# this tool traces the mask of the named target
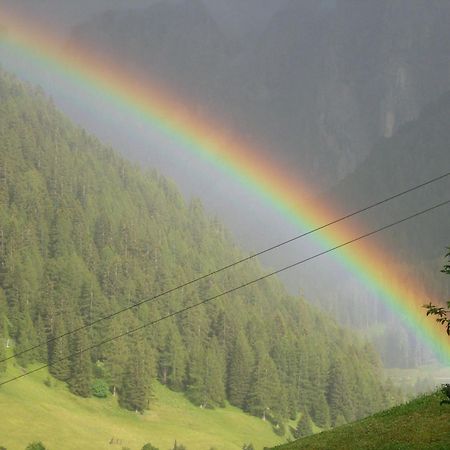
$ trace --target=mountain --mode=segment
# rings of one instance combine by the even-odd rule
[[[418,118],[403,125],[389,138],[380,139],[367,159],[354,172],[317,200],[345,206],[344,214],[358,209],[435,177],[448,173],[450,166],[449,142],[450,138],[450,93],[446,93],[437,100],[423,108]],[[378,244],[387,254],[391,254],[403,272],[407,274],[411,283],[427,287],[430,297],[445,300],[450,294],[447,280],[440,272],[449,238],[448,233],[448,207],[411,221],[383,235]],[[351,295],[352,285],[343,285],[341,291],[335,295],[318,295],[314,298],[322,308],[331,313],[341,323],[358,328],[374,328],[379,329],[374,339],[386,365],[392,367],[413,367],[428,360],[427,354],[411,333],[399,326],[395,317],[386,309],[380,309],[376,301],[371,301],[370,296],[362,294],[355,298]],[[447,200],[450,187],[450,176],[437,182],[366,213],[359,218],[360,225],[365,229],[373,229],[441,202]],[[324,292],[330,291],[337,283],[331,275],[325,282]],[[380,326],[386,329],[380,334]],[[430,301],[425,298],[424,303]]]
[[[152,406],[152,379],[156,378],[170,389],[184,393],[192,403],[203,408],[221,408],[228,402],[254,415],[270,420],[276,433],[284,434],[283,422],[304,408],[319,426],[333,425],[340,416],[349,421],[366,415],[392,402],[392,391],[381,382],[381,367],[376,354],[370,346],[301,299],[289,296],[278,280],[268,279],[180,315],[177,311],[260,277],[264,273],[256,261],[220,273],[138,307],[132,305],[244,257],[221,224],[207,216],[198,200],[186,203],[174,185],[154,171],[143,172],[64,117],[42,93],[3,73],[0,77],[0,270],[0,352],[4,355],[7,348],[18,354],[16,362],[24,368],[35,362],[46,363],[52,376],[67,383],[72,392],[82,397],[115,395],[122,407],[141,413]],[[125,312],[86,328],[89,323],[121,309]],[[115,340],[108,339],[141,327],[141,331]],[[173,318],[151,326],[143,326],[173,313]],[[36,342],[47,343],[29,352],[24,352]],[[82,327],[76,334],[69,331]]]
[[[182,0],[151,5],[144,11],[116,11],[98,16],[74,30],[71,41],[88,47],[100,56],[105,53],[131,68],[139,67],[149,73],[150,78],[162,78],[193,105],[213,115],[242,135],[258,137],[282,164],[295,167],[300,175],[322,190],[348,175],[367,157],[378,138],[391,136],[404,123],[416,118],[422,108],[450,88],[448,77],[450,40],[447,24],[450,19],[450,6],[447,1],[433,0],[425,5],[421,0],[358,2],[351,0],[323,1],[302,0],[279,3],[276,8],[263,2],[241,2],[219,7],[217,2],[203,4],[200,0]],[[250,23],[248,11],[255,11],[255,18],[264,16],[263,26],[257,26],[257,32],[231,32],[232,26],[244,27],[237,19],[223,19],[238,16],[243,23]]]

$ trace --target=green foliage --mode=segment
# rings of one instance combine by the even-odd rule
[[[142,448],[141,450],[159,450],[158,448],[153,446],[152,444],[148,443],[146,443]]]
[[[120,404],[126,408],[138,412],[142,412],[149,407],[151,392],[152,363],[153,359],[145,345],[141,340],[136,338],[133,353],[130,355],[124,377],[122,394],[120,398]]]
[[[25,450],[46,450],[45,446],[41,443],[43,442],[33,442],[27,446]]]
[[[300,439],[291,443],[274,447],[280,450],[291,450],[312,449],[316,450],[347,449],[357,448],[359,450],[389,449],[438,450],[450,448],[449,424],[450,420],[450,408],[438,405],[442,397],[440,393],[430,395],[422,396],[402,405],[384,411],[359,421],[343,425],[337,428]]]
[[[443,384],[441,388],[441,393],[446,397],[440,402],[441,406],[443,404],[450,404],[450,384]]]
[[[0,443],[11,450],[25,448],[28,443],[40,436],[48,449],[61,449],[61,442],[64,450],[97,450],[105,447],[112,437],[134,450],[138,450],[148,441],[162,450],[167,450],[172,447],[173,442],[167,442],[167,436],[182,436],[181,442],[190,449],[206,449],[213,444],[218,449],[229,448],[231,441],[239,449],[245,441],[251,439],[257,448],[283,441],[272,432],[270,424],[230,406],[220,410],[202,410],[188,401],[182,393],[173,392],[156,381],[153,388],[157,401],[152,403],[150,415],[144,417],[118,407],[116,399],[81,399],[74,396],[57,381],[53,381],[55,385],[55,389],[47,389],[42,383],[46,376],[45,372],[38,372],[26,378],[20,383],[13,383],[0,389],[0,402],[3,411],[8,411],[8,414],[3,414],[0,423]],[[10,365],[7,376],[15,376],[21,374],[21,369]],[[150,417],[158,417],[151,425],[151,438],[149,438],[149,421]],[[120,449],[121,445],[116,445],[106,447]]]
[[[293,432],[293,436],[297,439],[313,434],[311,419],[308,413],[307,412],[303,412],[299,420],[298,420],[296,428],[292,430]]]
[[[86,397],[106,390],[95,379],[103,380],[122,406],[142,413],[151,403],[154,376],[173,390],[185,392],[194,404],[207,408],[223,407],[227,401],[279,426],[281,433],[283,420],[305,407],[318,425],[326,426],[341,413],[347,418],[363,416],[383,406],[386,401],[378,375],[379,365],[355,336],[344,332],[334,323],[301,299],[289,296],[279,281],[271,278],[156,326],[142,329],[140,333],[113,341],[90,351],[85,350],[91,345],[145,324],[179,309],[261,276],[263,271],[256,261],[249,261],[237,271],[221,273],[166,296],[159,302],[146,304],[74,334],[69,332],[101,317],[216,269],[243,256],[221,224],[206,215],[199,200],[186,203],[171,182],[154,172],[144,172],[126,161],[63,117],[44,96],[0,72],[0,233],[3,237],[0,248],[0,345],[5,338],[14,342],[19,352],[38,342],[69,334],[17,359],[20,365],[46,361],[52,376],[67,383],[73,393]],[[347,398],[345,394],[350,389],[355,394]],[[339,358],[341,367],[332,369]]]
[[[250,444],[244,444],[242,448],[242,450],[255,450],[254,447],[252,443],[248,443]]]
[[[91,386],[91,392],[94,397],[101,398],[105,398],[108,396],[109,392],[109,387],[107,382],[103,379],[95,379]]]
[[[447,334],[450,336],[450,300],[447,303],[447,309],[442,307],[438,307],[430,303],[423,307],[427,309],[427,316],[432,315],[437,316],[436,321],[441,324],[445,326]],[[444,268],[440,271],[450,275],[450,252],[445,256],[449,259],[449,263],[444,265]]]

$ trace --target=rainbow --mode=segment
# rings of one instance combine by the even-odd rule
[[[328,205],[312,201],[311,189],[300,181],[286,174],[285,170],[266,158],[261,158],[261,148],[234,135],[210,118],[191,113],[188,102],[173,95],[168,87],[156,82],[141,81],[139,77],[108,61],[99,61],[85,49],[75,48],[62,52],[54,36],[47,30],[31,21],[1,12],[0,21],[6,30],[2,33],[0,44],[14,54],[30,60],[46,69],[63,77],[78,87],[99,96],[114,108],[118,108],[132,118],[145,123],[167,136],[184,151],[192,153],[225,173],[259,196],[265,202],[302,229],[311,229],[335,219],[339,215]],[[423,289],[407,280],[391,257],[379,249],[372,240],[341,249],[337,256],[350,272],[377,294],[379,298],[431,348],[441,360],[450,363],[450,341],[442,328],[426,315],[422,305],[429,301],[440,303],[437,299],[430,299]],[[322,230],[319,239],[322,246],[333,247],[354,238],[358,232],[355,226],[343,224]]]

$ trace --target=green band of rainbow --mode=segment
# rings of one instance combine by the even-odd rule
[[[261,152],[247,143],[227,132],[212,120],[191,113],[186,103],[173,95],[164,87],[148,81],[142,82],[122,69],[108,62],[99,62],[84,49],[78,48],[61,52],[56,40],[50,33],[33,23],[2,13],[0,19],[7,28],[2,44],[10,51],[32,60],[47,70],[59,74],[87,91],[92,92],[136,120],[143,121],[168,136],[183,149],[212,164],[252,191],[290,220],[303,229],[312,229],[338,217],[329,205],[315,203],[310,198],[308,187],[292,177],[286,176],[286,172],[271,161],[261,157]],[[407,281],[388,255],[369,241],[339,250],[338,257],[355,276],[378,295],[380,299],[404,321],[446,363],[450,362],[450,341],[442,327],[426,315],[422,305],[430,301],[439,302],[429,298],[419,286]],[[353,238],[360,232],[347,224],[320,231],[320,243],[326,247],[332,247]]]

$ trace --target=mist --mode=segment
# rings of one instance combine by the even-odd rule
[[[311,187],[318,201],[332,198],[345,214],[437,175],[436,168],[449,166],[448,152],[429,154],[434,166],[423,169],[423,165],[412,161],[402,167],[402,159],[389,161],[389,154],[377,168],[379,185],[390,187],[376,195],[364,181],[384,142],[395,137],[407,123],[418,119],[423,110],[450,89],[448,76],[450,43],[449,29],[450,7],[446,2],[432,1],[426,7],[419,1],[388,2],[312,1],[166,1],[14,1],[3,2],[6,6],[35,19],[59,34],[61,48],[75,44],[112,57],[122,64],[148,72],[150,79],[163,79],[206,116],[211,115],[239,135],[258,138],[280,166],[288,167]],[[199,197],[209,212],[224,222],[247,252],[255,252],[295,236],[304,229],[234,178],[180,148],[167,136],[127,116],[100,98],[40,68],[3,53],[2,64],[29,81],[40,85],[71,118],[134,161],[158,170],[177,184],[187,199]],[[371,333],[371,327],[381,324],[389,329],[396,320],[374,293],[336,258],[327,256],[282,276],[291,293],[300,293],[345,324]],[[437,271],[447,243],[448,215],[443,211],[417,221],[399,238],[395,231],[385,233],[384,246],[405,258],[417,256],[411,249],[409,235],[415,239],[425,230],[433,229],[433,235],[421,249],[420,274],[425,285],[429,274]],[[367,229],[374,229],[441,199],[450,186],[448,181],[407,202],[399,201],[388,208],[371,212],[356,222]],[[320,240],[306,239],[261,259],[267,268],[279,268],[327,249]],[[430,361],[433,357],[414,341],[415,356],[406,364],[419,365]],[[449,293],[443,282],[436,288],[440,296]],[[387,173],[398,178],[395,184],[385,178]],[[358,305],[355,315],[347,313]]]

